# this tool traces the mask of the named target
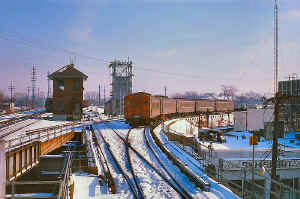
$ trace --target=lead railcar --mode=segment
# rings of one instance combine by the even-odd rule
[[[229,112],[234,110],[233,102],[225,100],[194,99],[170,98],[163,96],[152,96],[151,94],[143,92],[137,92],[129,95],[125,97],[124,102],[125,104],[124,109],[126,121],[133,126],[145,125],[149,124],[154,120],[161,119],[162,115],[166,116],[166,118],[182,117],[190,115],[197,115],[202,114],[206,112]]]

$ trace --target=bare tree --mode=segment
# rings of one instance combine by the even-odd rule
[[[235,95],[236,96],[238,89],[232,85],[221,85],[221,93],[219,95],[220,97],[224,97],[224,99],[229,100],[234,100]]]
[[[208,92],[200,94],[200,97],[206,99],[216,99],[217,98],[217,94],[213,92]]]
[[[197,99],[215,99],[217,98],[217,94],[212,92],[209,92],[199,93],[195,91],[187,91],[184,93],[175,93],[172,97],[178,98],[182,98]]]

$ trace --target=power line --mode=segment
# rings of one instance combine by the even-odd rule
[[[15,39],[7,37],[0,35],[0,39],[11,42],[20,43],[23,45],[28,46],[32,48],[38,48],[38,49],[54,51],[55,52],[60,51],[64,52],[68,54],[76,55],[76,56],[91,60],[92,60],[103,63],[110,63],[112,62],[104,58],[102,58],[91,56],[76,52],[77,51],[70,50],[63,48],[56,48],[58,47],[53,48],[47,47],[43,47],[37,46],[31,42],[19,39]],[[138,67],[134,69],[136,70],[147,71],[149,72],[163,74],[172,76],[176,76],[186,78],[192,78],[196,79],[203,78],[209,78],[212,77],[208,75],[206,76],[202,76],[190,74],[182,73],[176,73],[167,71],[157,70],[151,68],[139,67]],[[233,78],[216,77],[214,78],[223,79],[231,79]]]
[[[30,42],[24,40],[16,39],[11,38],[0,35],[0,39],[7,41],[18,43],[20,43],[26,46],[28,46],[34,48],[38,48],[38,49],[54,51],[56,52],[59,51],[65,52],[65,53],[74,55],[85,58],[97,61],[108,63],[110,63],[111,62],[105,59],[91,56],[86,55],[70,50],[64,48],[60,48],[54,47],[56,48],[46,47],[41,47],[34,44]]]

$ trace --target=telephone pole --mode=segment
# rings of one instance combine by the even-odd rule
[[[47,74],[48,86],[48,90],[47,97],[50,98],[51,94],[51,89],[50,86],[51,88],[50,83],[50,78],[49,77],[50,73],[49,70]]]
[[[26,98],[27,104],[26,105],[28,109],[30,103],[29,100],[30,92],[30,88],[28,85],[27,90],[27,100]]]
[[[277,135],[279,131],[278,126],[279,119],[280,103],[280,98],[278,94],[277,93],[274,99],[274,120],[273,135],[272,154],[272,162],[271,175],[271,179],[274,180],[278,180],[277,177],[276,170],[277,172],[277,168],[278,150],[278,137]],[[275,192],[276,192],[276,184],[272,182],[271,183],[271,190]],[[274,194],[271,194],[271,198],[275,198]]]
[[[31,77],[32,87],[32,108],[34,108],[35,102],[35,93],[36,79],[37,81],[36,74],[36,69],[34,65],[33,65]]]
[[[101,106],[101,87],[99,83],[99,88],[98,92],[99,98],[99,106]]]
[[[274,4],[274,97],[275,97],[278,91],[278,0],[273,0],[275,1]]]
[[[105,94],[106,90],[105,92],[105,85],[104,88],[104,104],[105,106],[106,98],[106,92]]]
[[[285,97],[280,96],[278,92],[278,0],[274,0],[274,96],[273,100],[274,106],[274,118],[273,135],[272,154],[272,158],[271,179],[274,180],[278,180],[276,172],[277,170],[278,148],[278,136],[279,130],[278,126],[279,120],[280,104],[284,99],[285,101]],[[275,183],[271,181],[271,190],[276,193],[277,188]],[[271,198],[275,198],[274,194],[271,194]]]
[[[8,88],[10,92],[10,99],[12,105],[13,102],[13,91],[15,90],[15,86],[14,86],[12,81],[11,81],[9,86],[8,87]]]

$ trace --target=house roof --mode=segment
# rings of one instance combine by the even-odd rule
[[[70,64],[68,65],[67,65],[54,72],[48,76],[51,80],[59,78],[82,78],[86,80],[88,77],[88,76],[78,70],[74,67],[74,64]]]

